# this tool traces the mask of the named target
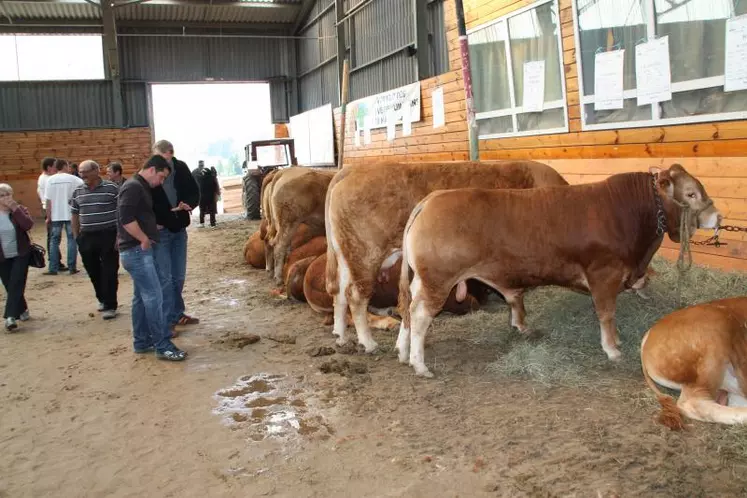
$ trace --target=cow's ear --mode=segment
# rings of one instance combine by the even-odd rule
[[[669,171],[670,175],[674,176],[678,174],[685,173],[687,173],[683,166],[679,163],[675,163],[670,166]]]
[[[663,171],[662,168],[654,166],[653,166],[649,168],[649,173],[653,175],[658,178],[659,174]]]
[[[666,175],[659,175],[657,180],[657,184],[660,190],[664,192],[669,197],[673,197],[674,193],[674,186],[670,178]]]

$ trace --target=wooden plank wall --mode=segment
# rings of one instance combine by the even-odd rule
[[[726,218],[724,223],[747,227],[747,121],[738,121],[672,126],[586,132],[581,131],[581,113],[571,0],[559,0],[563,52],[570,132],[562,134],[485,140],[480,141],[480,158],[484,160],[505,159],[534,159],[551,165],[572,183],[598,181],[612,174],[627,171],[645,171],[651,166],[667,166],[677,161],[700,179]],[[401,137],[401,129],[397,127],[397,138],[392,142],[387,142],[385,129],[373,131],[371,145],[354,147],[349,119],[345,153],[346,165],[361,162],[396,160],[420,161],[429,160],[462,160],[468,157],[464,96],[453,0],[447,0],[445,14],[451,72],[422,82],[422,121],[413,125],[412,137]],[[730,245],[720,248],[694,247],[696,262],[718,267],[747,270],[747,233],[723,233],[722,238]],[[465,17],[468,30],[534,3],[529,0],[465,0]],[[430,90],[440,85],[444,86],[446,109],[446,127],[433,130],[430,96]],[[660,253],[668,257],[676,257],[677,252],[673,244],[667,239]],[[339,126],[339,111],[335,122]]]
[[[110,162],[118,161],[123,164],[124,174],[129,177],[148,159],[152,145],[151,128],[132,128],[128,129],[96,129],[53,131],[14,132],[0,133],[0,180],[13,186],[15,198],[30,209],[35,216],[41,215],[41,208],[36,191],[37,179],[41,171],[41,161],[45,156],[61,157],[73,162],[79,163],[87,159],[93,159],[104,167]]]

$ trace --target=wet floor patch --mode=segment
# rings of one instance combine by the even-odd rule
[[[261,441],[269,439],[275,439],[287,441],[295,438],[328,439],[334,432],[316,404],[317,396],[303,385],[302,380],[278,374],[259,373],[254,375],[240,377],[234,385],[216,392],[214,397],[219,405],[212,412],[221,416],[224,423],[232,429],[244,431],[248,441]]]

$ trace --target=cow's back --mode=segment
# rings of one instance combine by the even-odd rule
[[[336,240],[351,265],[361,263],[369,267],[368,260],[374,265],[369,270],[376,270],[387,252],[393,248],[401,246],[402,233],[411,211],[424,197],[436,190],[473,187],[492,188],[515,188],[522,189],[553,185],[568,185],[561,175],[547,165],[532,161],[497,161],[493,162],[411,163],[364,164],[351,166],[338,173],[329,188],[327,217],[335,233]]]

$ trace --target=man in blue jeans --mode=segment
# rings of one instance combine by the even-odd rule
[[[67,256],[68,270],[71,275],[78,273],[77,266],[77,245],[72,231],[71,220],[72,216],[70,202],[73,193],[79,186],[83,185],[83,180],[71,174],[71,170],[67,161],[63,159],[56,159],[53,168],[57,172],[48,178],[45,190],[46,210],[46,224],[51,227],[51,237],[49,259],[49,269],[43,275],[57,275],[60,270],[60,245],[63,229],[67,234]]]
[[[155,262],[154,248],[161,244],[153,206],[152,189],[160,186],[170,173],[170,166],[166,160],[156,155],[150,158],[137,174],[123,184],[119,191],[118,208],[118,242],[121,261],[126,271],[130,274],[133,281],[134,291],[131,311],[135,353],[155,352],[157,358],[172,361],[183,361],[186,357],[186,352],[180,350],[171,342],[171,334],[164,312],[164,303],[160,281]]]
[[[178,325],[190,325],[199,323],[199,319],[186,315],[183,297],[183,291],[186,275],[188,238],[186,228],[191,223],[191,211],[198,205],[200,197],[199,188],[187,165],[175,158],[173,145],[169,141],[161,140],[154,145],[153,153],[163,158],[171,165],[172,173],[166,178],[161,186],[153,190],[154,209],[161,243],[154,248],[157,269],[161,280],[166,318],[171,330],[176,334],[174,327]]]

